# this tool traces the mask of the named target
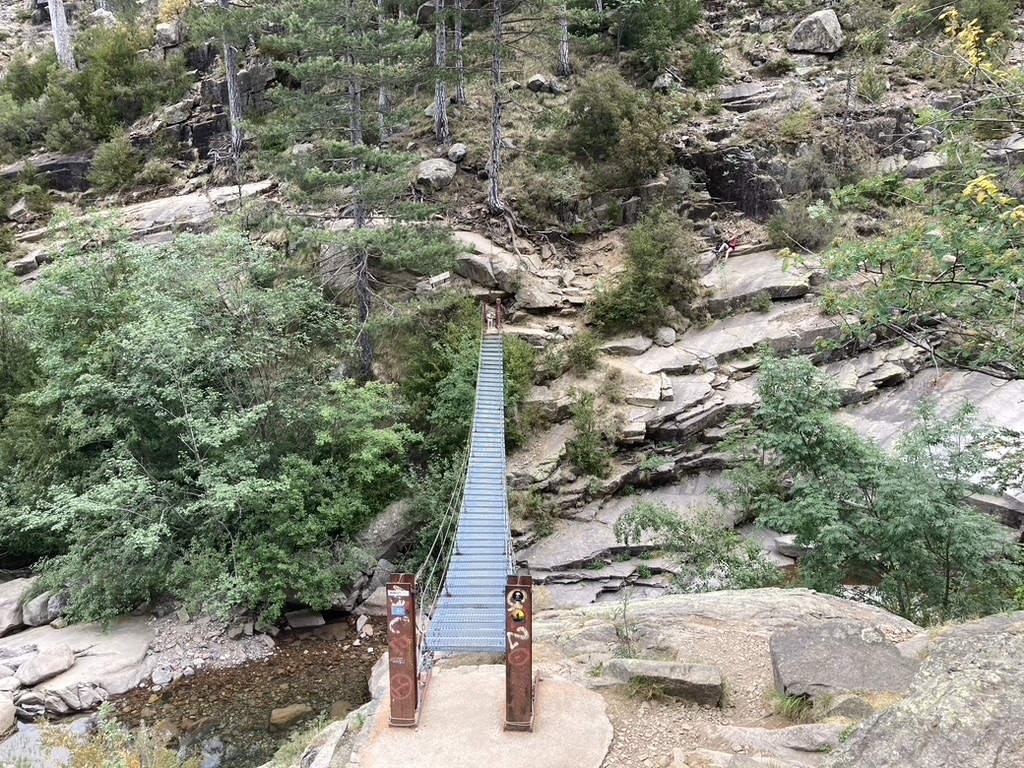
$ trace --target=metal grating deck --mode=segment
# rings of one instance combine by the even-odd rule
[[[483,337],[469,462],[455,544],[444,587],[439,595],[424,646],[425,651],[502,653],[506,650],[504,594],[507,576],[514,572],[505,478],[504,423],[504,393],[505,383],[503,338],[490,334]]]

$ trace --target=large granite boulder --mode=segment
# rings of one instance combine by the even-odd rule
[[[47,591],[27,601],[23,605],[23,620],[25,625],[33,627],[47,624],[57,616],[50,618],[49,605],[50,600],[53,595],[52,591]]]
[[[417,169],[415,179],[416,185],[431,190],[436,190],[448,186],[454,179],[458,169],[456,165],[448,159],[437,158],[421,162]]]
[[[0,637],[24,626],[22,605],[26,596],[35,582],[35,578],[23,578],[11,580],[0,585]]]
[[[817,11],[804,18],[793,31],[788,39],[786,47],[789,51],[829,54],[838,52],[842,48],[844,41],[844,36],[837,14],[831,9]]]
[[[919,664],[916,660],[904,657],[893,643],[874,627],[846,621],[835,621],[807,625],[773,633],[769,642],[775,683],[778,691],[788,696],[807,696],[832,695],[853,692],[906,693]]]
[[[1011,614],[992,616],[954,628],[934,642],[934,647],[913,681],[908,697],[858,729],[852,739],[837,752],[827,764],[830,768],[902,768],[907,765],[916,768],[988,768],[1024,765],[1024,640],[1024,611]]]

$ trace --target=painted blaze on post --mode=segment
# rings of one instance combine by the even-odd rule
[[[390,725],[400,727],[415,726],[418,702],[415,613],[415,577],[409,574],[396,574],[390,579],[386,588],[387,602],[390,696],[391,710]]]
[[[532,642],[532,578],[525,576],[508,576],[506,592],[506,700],[505,730],[533,731],[533,699]]]

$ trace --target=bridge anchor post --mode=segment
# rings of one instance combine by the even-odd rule
[[[418,721],[419,709],[418,669],[416,627],[416,585],[415,576],[411,574],[393,574],[386,585],[387,605],[387,632],[389,657],[390,702],[391,711],[389,724],[394,727],[415,727]]]
[[[506,589],[506,709],[504,727],[506,731],[533,731],[536,709],[536,690],[538,679],[533,673],[532,656],[532,577],[514,575],[508,577]]]

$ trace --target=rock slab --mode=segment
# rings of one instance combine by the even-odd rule
[[[986,768],[1024,765],[1024,664],[1024,611],[1011,614],[992,616],[957,627],[935,641],[933,649],[913,681],[908,697],[857,730],[852,739],[841,747],[827,764],[829,768],[894,768],[908,766],[919,768]]]
[[[904,656],[878,629],[851,622],[833,621],[774,632],[769,642],[775,683],[778,691],[788,696],[820,696],[855,692],[906,693],[920,663]]]
[[[33,686],[40,682],[50,679],[71,668],[75,662],[75,655],[71,648],[66,645],[62,645],[40,653],[32,659],[19,666],[15,676],[25,686]]]
[[[724,692],[722,676],[718,669],[709,665],[659,661],[643,659],[610,659],[604,666],[604,670],[607,674],[624,682],[639,679],[652,682],[668,695],[684,700],[704,705],[719,706]]]

